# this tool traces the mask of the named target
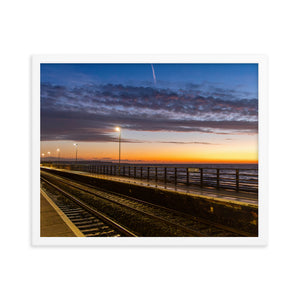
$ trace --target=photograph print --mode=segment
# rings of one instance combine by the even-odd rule
[[[104,62],[57,62],[39,61],[40,146],[39,161],[39,237],[46,241],[51,237],[60,238],[66,243],[70,241],[89,243],[138,241],[144,238],[174,238],[179,242],[187,240],[199,241],[220,240],[241,240],[245,238],[259,238],[259,223],[259,157],[259,62],[193,62],[158,62],[155,58],[152,62]]]

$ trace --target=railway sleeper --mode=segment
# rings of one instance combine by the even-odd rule
[[[100,235],[98,233],[95,233],[91,234],[85,234],[85,237],[97,237]]]
[[[99,232],[99,228],[97,227],[95,228],[94,226],[93,228],[87,229],[85,229],[81,230],[83,234],[90,233],[94,233]]]
[[[112,230],[109,230],[111,231],[102,232],[98,235],[101,236],[111,236],[111,234],[112,234],[116,231]]]
[[[91,222],[99,219],[95,218],[96,217],[85,217],[85,218],[80,215],[79,214],[78,218],[74,218],[71,220],[76,221],[84,221],[82,220],[87,221],[91,221]]]
[[[64,209],[68,210],[72,213],[79,213],[85,211],[81,208],[69,208],[65,206]]]
[[[103,226],[103,223],[94,223],[96,224],[92,224],[80,225],[76,224],[76,225],[80,230],[84,229],[95,228],[95,226],[103,228],[100,226]],[[108,226],[107,228],[109,228]]]
[[[78,217],[82,215],[79,213],[71,213],[67,211],[68,212],[66,212],[69,217]]]
[[[81,218],[82,219],[78,219],[74,220],[72,218],[72,222],[73,222],[80,225],[81,224],[98,224],[101,222],[97,219],[93,220],[85,220]]]

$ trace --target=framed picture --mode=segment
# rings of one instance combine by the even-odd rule
[[[265,56],[259,55],[38,55],[32,57],[32,245],[154,245],[158,246],[195,245],[267,245],[267,61]]]

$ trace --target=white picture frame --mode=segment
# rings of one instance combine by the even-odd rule
[[[35,246],[221,246],[262,246],[267,245],[268,237],[268,136],[268,124],[267,73],[267,57],[264,55],[193,55],[137,55],[36,55],[32,56],[32,121],[31,125],[32,139],[32,208],[31,212],[32,222],[32,245]],[[258,237],[194,237],[188,238],[184,237],[154,238],[145,237],[131,238],[127,237],[121,238],[100,238],[70,237],[40,237],[40,65],[43,63],[258,63],[259,93],[258,92],[259,105],[259,132],[258,136],[259,142],[259,208],[258,221],[259,233]]]

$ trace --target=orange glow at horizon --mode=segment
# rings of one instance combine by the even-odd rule
[[[242,143],[233,143],[218,145],[186,144],[170,144],[148,143],[125,143],[121,144],[121,161],[125,163],[178,163],[254,163],[258,163],[258,152],[256,139]],[[109,142],[105,143],[83,142],[78,142],[78,160],[82,159],[89,160],[118,161],[118,143]],[[68,141],[52,141],[50,142],[41,142],[41,153],[46,153],[49,151],[53,154],[59,146],[60,152],[60,159],[75,159],[75,150],[72,142]],[[52,158],[55,159],[55,154]],[[44,159],[47,158],[45,154]]]

